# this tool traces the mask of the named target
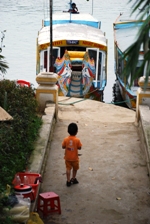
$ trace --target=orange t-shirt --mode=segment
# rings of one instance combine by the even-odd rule
[[[80,140],[80,139],[75,136],[69,136],[65,138],[62,143],[62,147],[65,148],[65,154],[64,159],[68,161],[77,161],[78,159],[78,150],[82,145],[81,141]]]

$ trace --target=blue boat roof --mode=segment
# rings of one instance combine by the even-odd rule
[[[140,26],[144,23],[141,21],[122,21],[121,23],[121,21],[117,23],[114,23],[114,26],[115,30],[120,29],[125,29],[137,27],[142,27]]]
[[[91,15],[86,13],[87,14],[83,13],[74,13],[74,14],[67,12],[63,12],[61,13],[57,13],[53,14],[52,23],[53,25],[60,24],[73,23],[77,24],[81,24],[97,28],[100,28],[100,22]],[[44,26],[50,26],[50,20],[49,18],[44,20]]]

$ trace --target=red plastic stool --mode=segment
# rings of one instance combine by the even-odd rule
[[[49,214],[50,213],[59,212],[60,215],[61,213],[60,200],[58,195],[53,192],[47,192],[39,194],[38,201],[37,209],[38,213],[40,210],[43,214],[43,216],[45,216]]]

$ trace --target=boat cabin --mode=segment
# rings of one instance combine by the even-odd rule
[[[53,35],[53,40],[52,49],[50,46],[50,23],[49,19],[45,19],[43,23],[42,29],[39,31],[37,41],[37,53],[36,74],[43,72],[49,72],[53,66],[55,72],[61,76],[64,76],[64,73],[60,73],[60,69],[62,71],[65,67],[67,63],[71,69],[70,78],[72,80],[74,76],[80,77],[82,84],[84,83],[81,77],[89,75],[88,83],[92,76],[91,82],[94,87],[101,91],[103,91],[106,85],[107,75],[107,40],[104,33],[100,30],[100,22],[92,17],[90,14],[72,14],[68,12],[54,14],[53,19],[53,25],[52,29]],[[87,67],[88,71],[88,74],[84,74],[83,67]],[[81,90],[80,95],[84,94]],[[52,65],[50,64],[52,61]]]
[[[102,84],[105,85],[105,83],[100,82],[102,77],[105,76],[105,64],[106,56],[103,52],[96,48],[76,47],[67,46],[64,46],[60,47],[53,47],[53,51],[52,54],[53,58],[53,62],[54,72],[56,72],[55,63],[56,59],[58,58],[62,58],[66,50],[67,50],[70,57],[70,59],[72,67],[71,66],[72,71],[81,71],[82,69],[83,55],[87,52],[89,53],[90,59],[94,59],[95,65],[96,75],[93,82],[95,87],[97,87],[100,89]],[[50,70],[50,49],[49,47],[46,49],[41,51],[40,54],[40,71],[38,72],[49,72]]]

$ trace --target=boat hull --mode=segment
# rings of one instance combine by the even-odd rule
[[[136,103],[138,84],[138,78],[134,79],[132,83],[131,84],[132,76],[134,77],[136,75],[129,73],[128,76],[124,74],[124,69],[126,65],[128,59],[124,57],[126,51],[131,45],[131,44],[135,42],[136,38],[136,36],[143,22],[141,21],[131,20],[125,20],[118,18],[118,20],[113,24],[114,38],[114,48],[115,68],[115,72],[120,92],[122,98],[127,107],[131,109],[136,109]],[[138,61],[135,72],[137,72],[140,67],[142,63],[143,57],[143,50],[142,47],[140,53],[139,51],[139,56]],[[139,77],[143,75],[141,73]]]
[[[129,109],[131,109],[135,110],[136,108],[136,95],[134,94],[133,93],[130,89],[126,88],[126,87],[122,81],[121,81],[119,77],[117,77],[117,81],[119,88],[121,96],[123,101],[119,103],[125,103]]]

